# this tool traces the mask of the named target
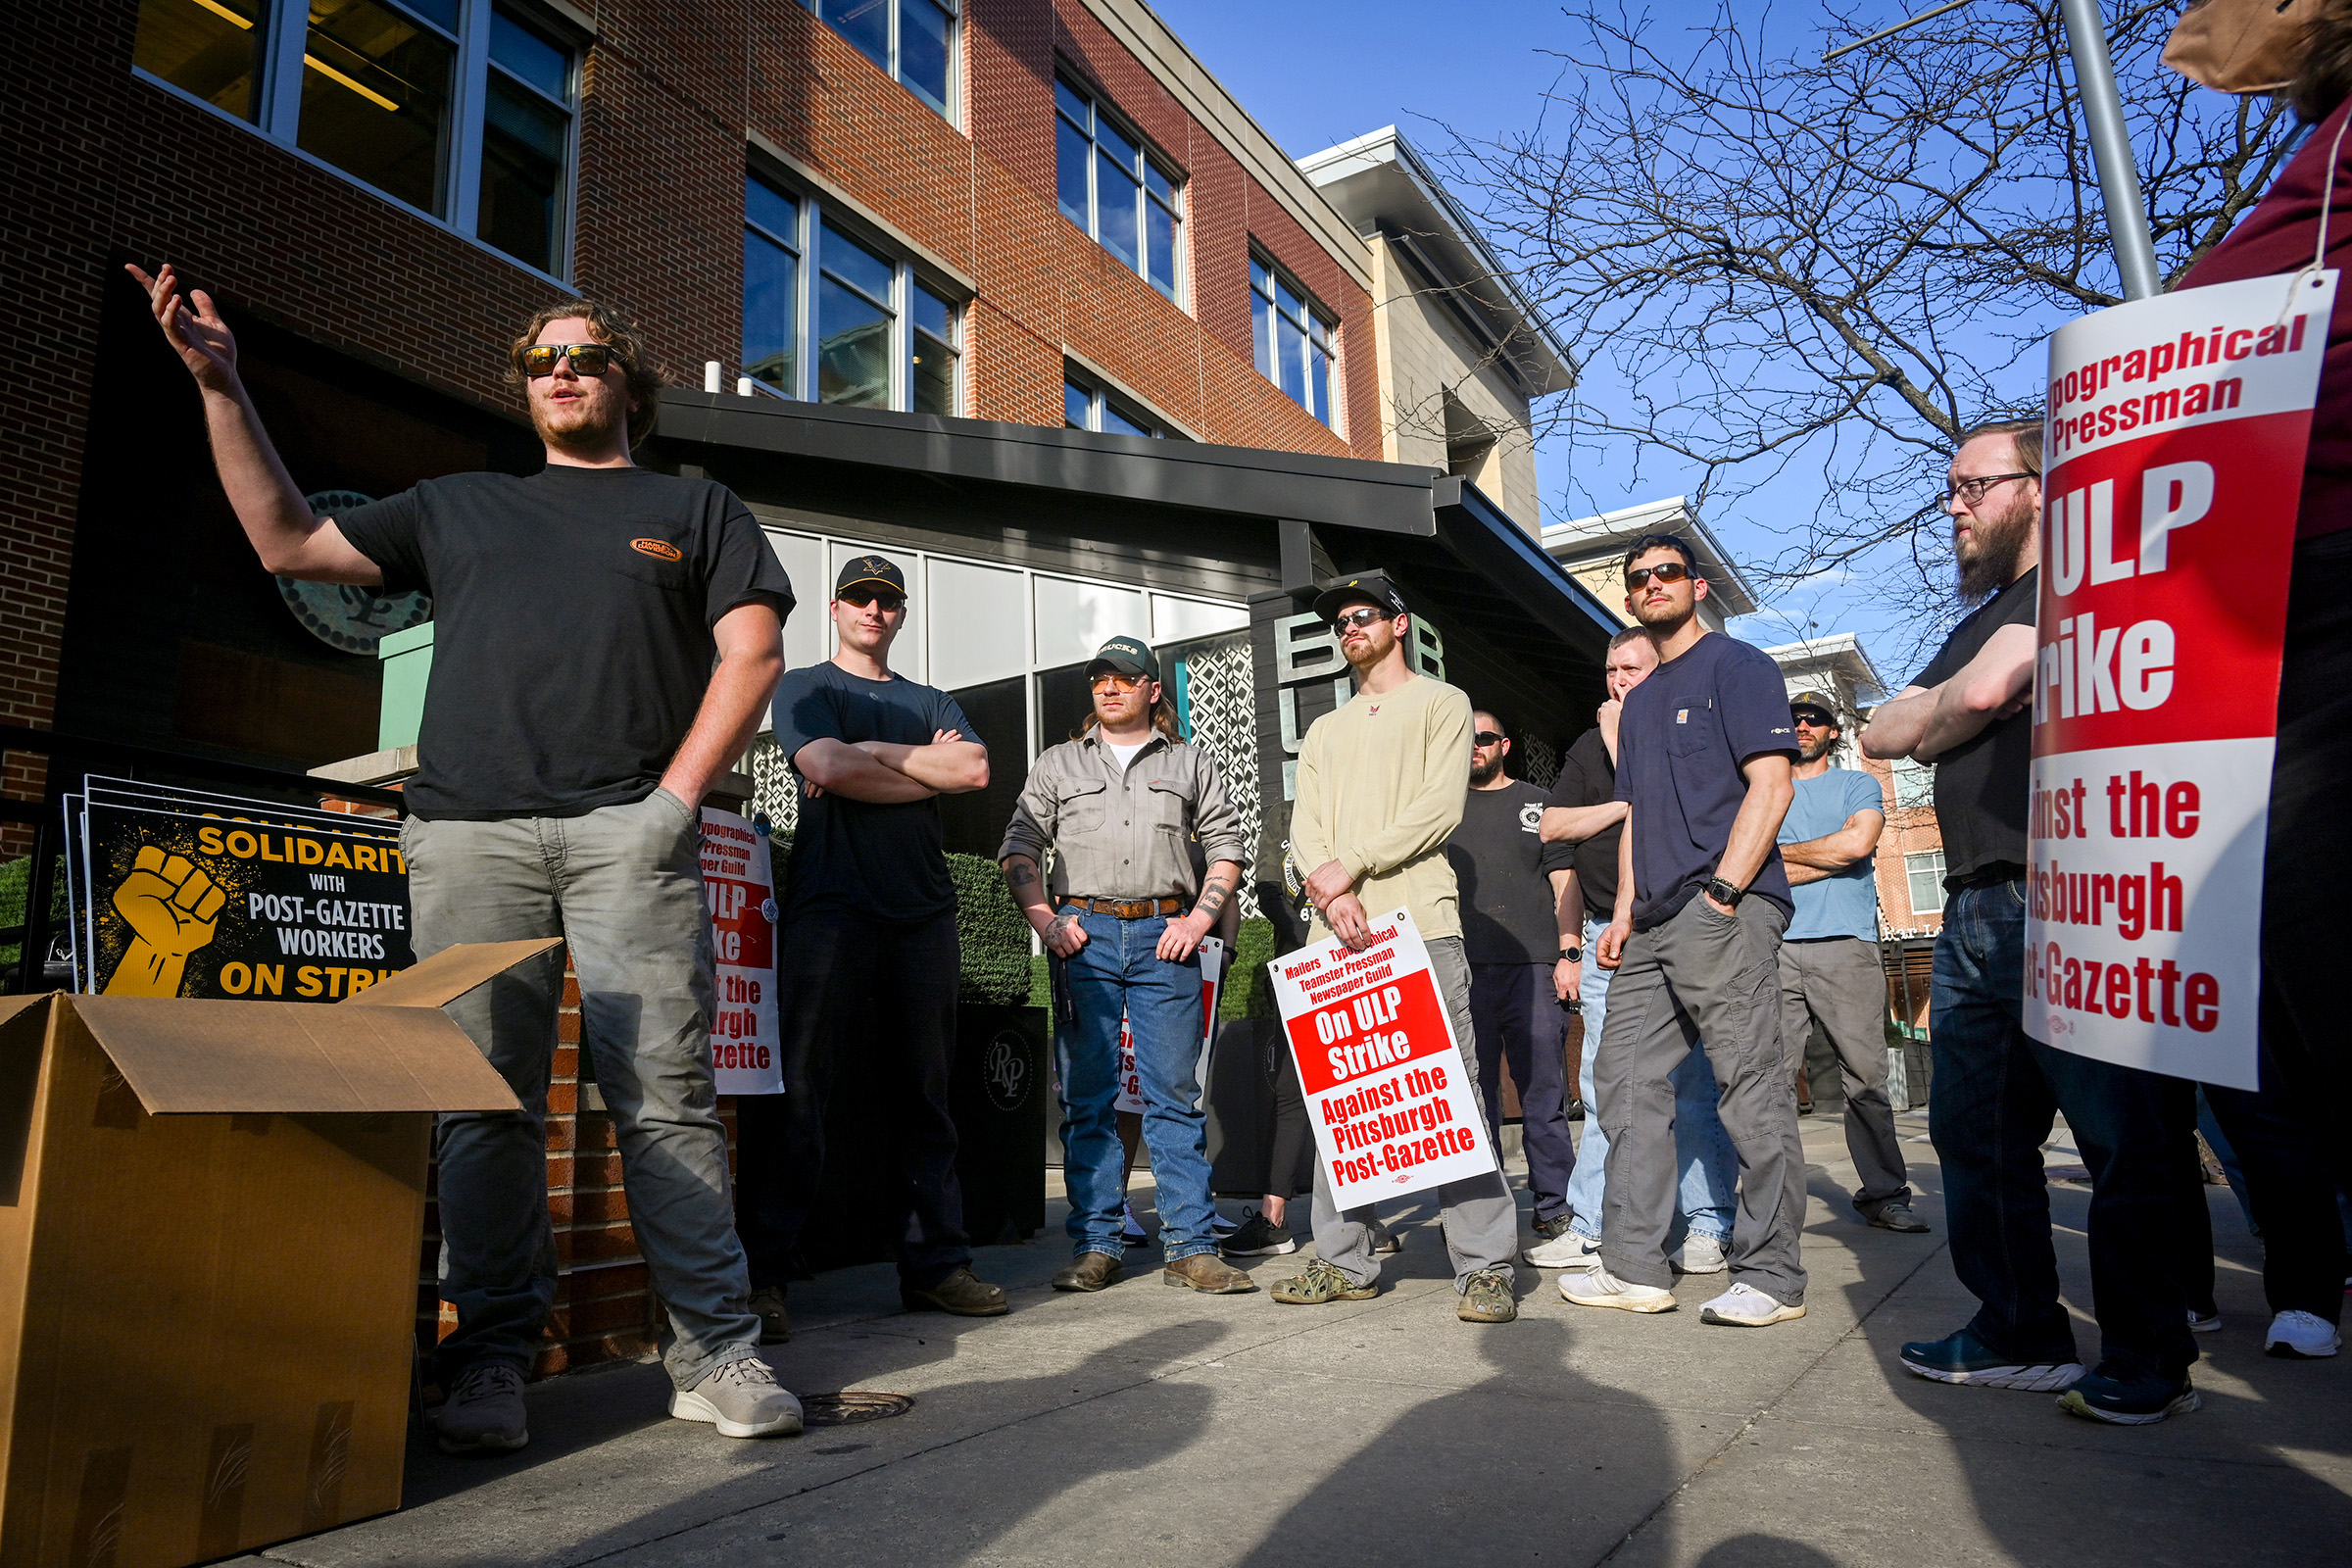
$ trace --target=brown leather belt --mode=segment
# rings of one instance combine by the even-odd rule
[[[1177,915],[1184,911],[1187,902],[1180,896],[1135,901],[1117,901],[1072,896],[1062,899],[1062,904],[1126,919],[1138,919],[1153,915]]]

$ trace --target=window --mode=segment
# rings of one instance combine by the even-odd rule
[[[1082,376],[1065,368],[1065,427],[1125,435],[1159,438],[1175,434],[1145,414],[1110,395]]]
[[[1945,873],[1945,858],[1941,850],[1905,854],[1904,858],[1911,906],[1915,914],[1940,913],[1944,904],[1943,878]]]
[[[265,134],[546,274],[561,277],[567,269],[567,217],[575,119],[574,51],[505,6],[432,0],[141,0],[133,60],[135,71],[255,126]]]
[[[1250,261],[1255,360],[1259,371],[1323,423],[1336,427],[1330,395],[1331,324],[1290,277],[1253,255]]]
[[[951,77],[956,13],[953,3],[944,6],[933,0],[802,0],[805,5],[893,79],[898,80],[944,117],[953,121]]]
[[[742,373],[778,395],[797,400],[952,416],[957,412],[961,307],[824,212],[819,204],[754,175],[746,178]]]
[[[1895,804],[1898,808],[1933,808],[1935,765],[1904,757],[1895,759],[1891,765]]]
[[[1178,301],[1182,225],[1181,181],[1149,154],[1139,140],[1100,111],[1094,100],[1056,78],[1057,202],[1062,214],[1170,300]]]

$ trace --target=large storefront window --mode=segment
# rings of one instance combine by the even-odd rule
[[[568,270],[570,174],[575,137],[576,50],[516,9],[471,0],[141,0],[132,63],[136,73],[257,127],[262,133],[543,273],[562,278]]]

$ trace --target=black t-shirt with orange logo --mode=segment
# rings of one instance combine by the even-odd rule
[[[405,792],[417,815],[431,820],[573,815],[648,797],[691,726],[711,674],[715,621],[742,604],[764,601],[787,614],[795,602],[789,579],[748,510],[722,485],[631,468],[549,467],[527,478],[481,471],[439,478],[335,516],[346,540],[382,569],[388,590],[422,590],[433,599],[433,661],[419,735],[419,770]]]

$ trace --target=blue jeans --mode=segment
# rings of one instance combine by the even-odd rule
[[[1703,1049],[1695,1046],[1674,1074],[1677,1153],[1681,1171],[1678,1198],[1688,1233],[1727,1244],[1736,1225],[1739,1159],[1719,1117],[1719,1088]],[[1585,1032],[1578,1091],[1586,1106],[1585,1133],[1567,1188],[1567,1205],[1574,1213],[1570,1229],[1590,1242],[1599,1240],[1608,1141],[1599,1120],[1593,1071],[1612,973],[1592,958],[1603,923],[1588,920],[1581,943],[1588,956],[1582,966],[1580,992]]]
[[[1074,1019],[1056,1039],[1064,1117],[1065,1182],[1070,1208],[1066,1225],[1075,1252],[1123,1257],[1122,1148],[1114,1119],[1121,1014],[1130,1026],[1145,1107],[1143,1129],[1156,1187],[1165,1261],[1216,1251],[1200,1089],[1197,1079],[1201,1032],[1201,978],[1197,960],[1167,962],[1154,950],[1169,921],[1156,915],[1131,920],[1063,906],[1061,913],[1075,913],[1089,941],[1065,964]]]
[[[1954,1272],[1982,1305],[1969,1328],[1997,1353],[2035,1363],[2076,1360],[2072,1324],[2060,1300],[2042,1148],[2062,1110],[2093,1181],[2086,1235],[2103,1361],[2122,1373],[2182,1374],[2198,1355],[2186,1326],[2187,1292],[2177,1264],[2180,1142],[2194,1119],[2192,1085],[2047,1047],[2031,1039],[2022,1027],[2025,906],[2022,880],[1956,890],[1947,903],[1933,968],[1931,1136],[1941,1164]]]

